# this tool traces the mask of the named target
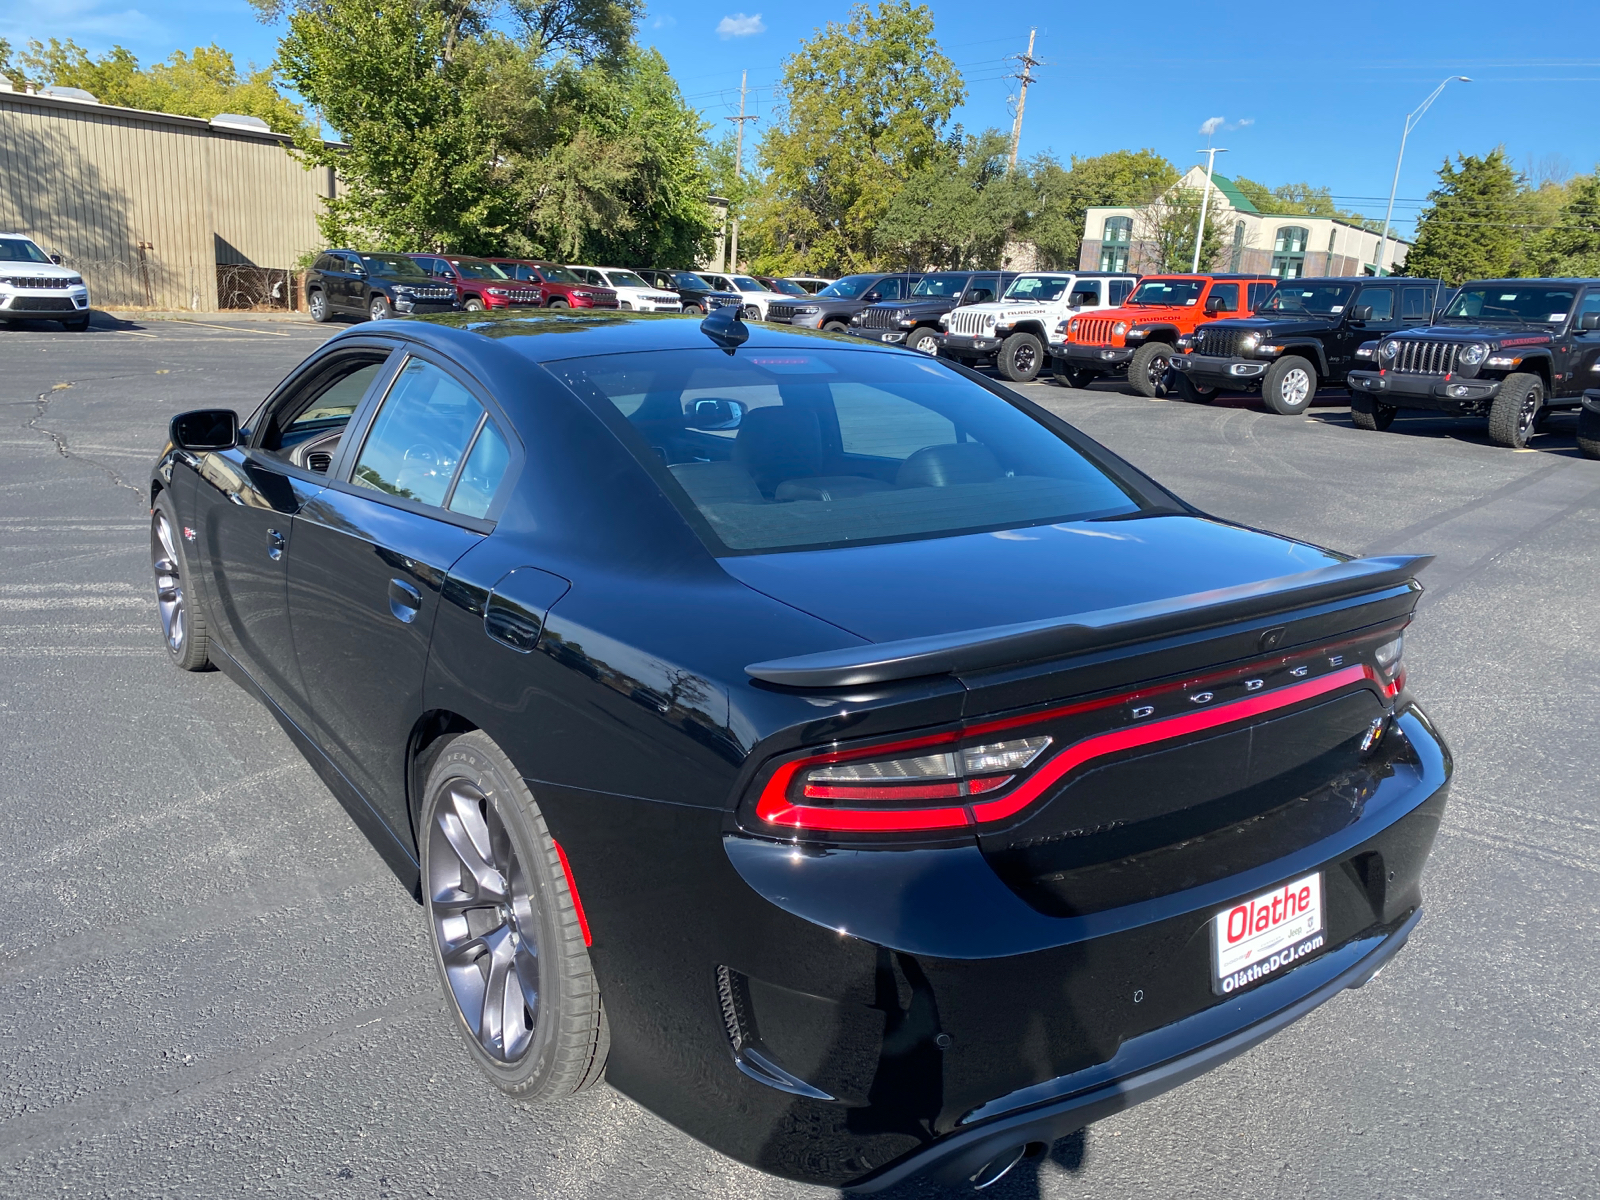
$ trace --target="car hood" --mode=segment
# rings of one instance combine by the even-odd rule
[[[77,270],[50,263],[18,262],[0,262],[0,275],[11,277],[24,277],[66,280],[78,278],[81,274]]]
[[[1182,515],[1155,515],[1133,519],[1074,522],[872,546],[724,558],[723,568],[745,585],[870,641],[885,642],[1045,619],[1192,594],[1303,572],[1345,560],[1327,550],[1208,518]]]
[[[1302,333],[1325,332],[1338,324],[1340,318],[1336,315],[1324,318],[1282,317],[1254,317],[1208,322],[1200,328],[1216,327],[1269,333],[1280,336]]]
[[[1386,336],[1399,337],[1425,338],[1431,341],[1472,342],[1486,342],[1496,347],[1506,344],[1525,345],[1548,344],[1555,336],[1547,329],[1536,326],[1475,326],[1435,325],[1404,330]]]
[[[1130,324],[1146,324],[1196,316],[1197,305],[1141,305],[1098,310],[1091,312],[1080,312],[1074,316],[1126,321]]]

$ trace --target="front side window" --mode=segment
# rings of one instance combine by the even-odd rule
[[[908,282],[899,278],[890,277],[880,280],[872,290],[877,293],[879,300],[899,300],[905,292],[904,285]]]
[[[844,350],[739,350],[733,355],[709,348],[576,359],[551,366],[617,429],[645,469],[653,473],[715,554],[761,552],[903,540],[1080,520],[1142,511],[1139,501],[1067,440],[1004,398],[943,366],[894,355]]]
[[[1071,279],[1067,277],[1056,276],[1020,275],[1007,290],[1004,298],[1010,300],[1049,302],[1059,299],[1066,291]]]
[[[1600,314],[1600,289],[1591,288],[1584,296],[1580,302],[1574,317],[1574,329],[1581,332],[1581,323],[1585,317]]]
[[[995,275],[981,275],[973,278],[961,302],[968,305],[991,302],[998,296],[1000,287],[1000,277]]]
[[[1235,283],[1218,283],[1213,285],[1207,297],[1207,307],[1213,311],[1237,313],[1239,306],[1239,285]]]
[[[31,240],[24,238],[0,238],[0,261],[16,262],[51,263],[49,257]]]
[[[312,370],[312,376],[277,403],[260,424],[259,450],[311,470],[325,472],[332,459],[344,430],[368,390],[383,368],[385,357],[353,356]]]
[[[1265,281],[1249,283],[1248,288],[1248,299],[1252,311],[1258,308],[1271,293],[1275,285]]]
[[[459,464],[485,416],[483,406],[460,384],[443,370],[419,358],[408,361],[391,387],[363,445],[351,479],[353,484],[430,506],[444,507]]]
[[[1100,307],[1100,296],[1101,280],[1080,280],[1076,284],[1069,298],[1069,303],[1076,307]]]
[[[1204,280],[1184,279],[1150,279],[1140,283],[1126,301],[1129,306],[1167,306],[1182,307],[1195,305],[1205,285]]]
[[[1402,316],[1403,320],[1427,320],[1431,318],[1434,305],[1434,289],[1430,287],[1404,287],[1401,293]]]
[[[1392,288],[1384,287],[1364,287],[1358,295],[1355,303],[1360,306],[1371,306],[1372,312],[1367,319],[1375,321],[1386,321],[1393,318],[1394,293]]]
[[[1461,288],[1448,304],[1443,319],[1479,322],[1507,321],[1522,324],[1559,324],[1564,322],[1576,298],[1576,289],[1527,286],[1514,283],[1507,285],[1473,285]]]
[[[1343,313],[1355,291],[1355,285],[1317,285],[1301,287],[1290,284],[1280,284],[1257,310],[1264,315],[1333,316]]]

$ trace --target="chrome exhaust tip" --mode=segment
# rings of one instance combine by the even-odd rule
[[[996,1155],[969,1177],[974,1189],[980,1191],[992,1186],[1005,1177],[1024,1159],[1036,1157],[1044,1153],[1048,1147],[1042,1142],[1027,1142],[1007,1149]]]

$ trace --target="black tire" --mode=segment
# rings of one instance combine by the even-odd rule
[[[376,321],[392,318],[393,310],[387,298],[380,294],[372,297],[369,302],[368,311],[369,319]]]
[[[1172,371],[1172,391],[1180,399],[1188,403],[1203,404],[1211,404],[1218,398],[1220,391],[1215,387],[1204,387],[1194,384],[1189,377],[1178,371]]]
[[[849,331],[849,327],[846,322],[837,320],[828,320],[821,327],[824,331],[838,333],[845,333]]]
[[[426,925],[435,964],[450,1010],[476,1064],[504,1093],[528,1102],[559,1102],[591,1087],[602,1078],[609,1049],[609,1031],[578,914],[560,854],[534,798],[510,760],[484,732],[474,731],[456,737],[430,758],[418,821]],[[492,880],[504,880],[504,904],[494,901],[495,885],[477,883],[463,865],[473,855]],[[498,1004],[485,1003],[497,969],[502,973]],[[533,955],[525,949],[529,935],[537,938]]]
[[[1051,380],[1055,385],[1079,390],[1086,389],[1100,374],[1087,368],[1067,366],[1059,359],[1054,361]]]
[[[1543,381],[1539,376],[1528,373],[1519,372],[1507,376],[1491,406],[1488,419],[1488,433],[1491,441],[1498,445],[1515,449],[1525,448],[1528,440],[1532,436],[1544,397]]]
[[[1275,361],[1263,377],[1261,388],[1263,400],[1269,410],[1280,415],[1295,416],[1307,411],[1316,395],[1318,384],[1316,369],[1310,361],[1302,357],[1291,355]]]
[[[1578,447],[1585,458],[1600,459],[1600,414],[1586,407],[1580,410],[1576,434]]]
[[[470,297],[463,302],[463,311],[477,312],[482,311],[486,308],[484,303],[479,297]],[[553,302],[552,307],[555,306]]]
[[[1389,429],[1398,413],[1398,406],[1378,401],[1367,393],[1353,392],[1351,396],[1351,418],[1355,427],[1370,431],[1383,431]]]
[[[181,526],[168,493],[163,491],[157,497],[152,510],[151,557],[164,642],[171,662],[181,670],[194,672],[209,669],[208,626],[199,591],[194,587]]]
[[[741,321],[760,321],[760,312],[757,306],[752,304],[747,304],[740,307],[739,314]]]
[[[941,342],[940,336],[937,330],[931,327],[924,326],[914,329],[907,338],[905,343],[908,348],[931,356],[937,356]]]
[[[1164,397],[1168,391],[1167,379],[1172,349],[1170,345],[1160,342],[1151,342],[1139,347],[1128,364],[1128,380],[1137,394],[1150,398]]]
[[[1020,331],[1009,335],[1002,343],[997,355],[996,364],[1001,375],[1009,381],[1023,383],[1030,382],[1037,377],[1044,364],[1044,348],[1038,337],[1031,333]]]
[[[682,311],[687,314],[691,313],[698,315],[703,315],[704,309],[697,304],[685,304]]]
[[[331,311],[324,292],[321,288],[313,288],[307,294],[308,310],[312,320],[317,323],[326,323],[331,317]]]
[[[90,317],[85,315],[71,320],[63,320],[61,323],[64,329],[71,332],[84,332],[88,330],[90,325]]]

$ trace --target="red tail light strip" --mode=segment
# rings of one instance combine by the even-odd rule
[[[975,727],[960,734],[939,734],[909,742],[830,754],[789,762],[779,768],[763,789],[756,806],[756,817],[768,823],[796,829],[842,832],[909,832],[949,829],[1005,819],[1021,811],[1070,772],[1095,758],[1200,732],[1283,708],[1362,682],[1372,682],[1388,700],[1397,696],[1404,682],[1403,673],[1388,683],[1369,665],[1357,664],[1308,680],[1206,709],[1152,721],[1146,724],[1096,735],[1067,747],[1046,761],[1013,792],[989,801],[967,806],[909,809],[858,809],[796,805],[788,799],[789,786],[798,770],[828,762],[899,752],[908,747],[953,741],[995,728],[1030,724],[1076,710],[1103,707],[1129,699],[1125,696]]]

